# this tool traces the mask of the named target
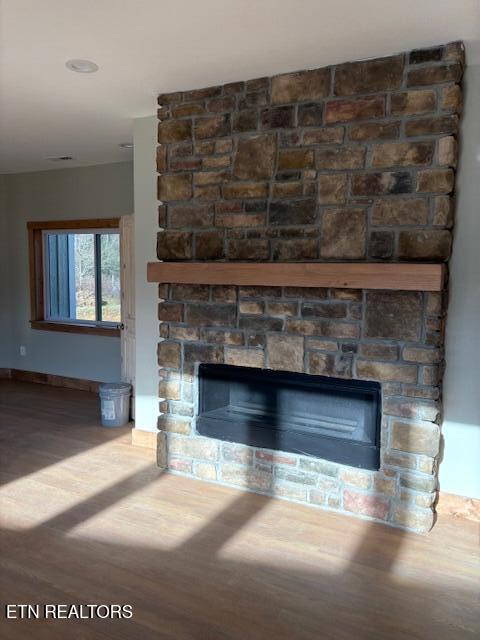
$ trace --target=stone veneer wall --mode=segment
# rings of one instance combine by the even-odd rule
[[[160,463],[177,472],[357,514],[424,531],[432,526],[440,443],[441,391],[446,295],[433,293],[296,288],[160,285],[159,318],[162,341],[159,346],[161,412],[159,446]],[[162,260],[346,261],[447,261],[450,255],[456,146],[464,56],[461,42],[391,57],[159,96],[159,213],[158,258]],[[358,470],[318,459],[257,449],[200,437],[195,433],[196,365],[200,362],[221,362],[383,382],[382,465],[379,472]]]

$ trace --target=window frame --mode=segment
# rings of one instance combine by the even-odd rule
[[[45,259],[45,232],[69,233],[82,231],[94,233],[104,232],[109,233],[120,232],[120,218],[74,220],[32,221],[27,223],[29,249],[30,297],[31,315],[30,322],[31,328],[36,330],[99,335],[114,337],[120,337],[121,324],[107,323],[99,323],[95,321],[68,320],[55,320],[47,318],[46,309],[48,309],[44,267]]]

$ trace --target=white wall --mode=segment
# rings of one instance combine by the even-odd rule
[[[147,262],[156,260],[156,238],[158,230],[158,205],[156,191],[156,138],[157,120],[155,116],[136,119],[134,123],[134,191],[135,213],[134,219],[135,229],[135,301],[136,321],[135,428],[155,432],[159,413],[157,347],[159,337],[158,306],[158,288],[156,284],[147,282]]]
[[[7,212],[10,274],[10,317],[12,337],[8,367],[13,368],[102,381],[120,380],[120,343],[119,338],[32,330],[30,326],[28,247],[27,236],[27,221],[34,220],[97,218],[118,216],[133,213],[133,174],[131,162],[80,168],[8,175],[2,176],[6,191],[5,207]],[[21,357],[19,353],[20,344],[26,346],[27,356]]]
[[[440,466],[440,486],[442,491],[472,497],[480,498],[480,115],[480,64],[469,64],[469,50],[467,46],[467,67],[464,80],[465,104],[461,132],[460,160],[457,177],[456,194],[456,220],[455,224],[453,254],[450,266],[450,298],[447,323],[446,358],[447,363],[444,388],[444,459]]]

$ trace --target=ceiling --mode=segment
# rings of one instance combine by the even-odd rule
[[[132,141],[132,119],[156,113],[156,95],[160,92],[194,88],[293,70],[389,54],[399,51],[461,39],[466,40],[468,62],[480,62],[477,46],[480,35],[480,0],[179,0],[0,0],[0,173],[31,171],[131,160],[133,152],[119,148],[119,143]],[[65,62],[72,58],[86,58],[99,64],[99,71],[94,74],[77,74],[66,69]],[[46,157],[71,154],[75,160],[56,164]]]

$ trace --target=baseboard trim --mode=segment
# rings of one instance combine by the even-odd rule
[[[5,377],[17,381],[44,384],[52,386],[98,393],[101,382],[84,379],[70,377],[60,376],[53,374],[42,373],[15,369],[11,369],[9,375],[3,376],[0,373],[0,377]]]
[[[132,440],[132,445],[150,449],[156,451],[157,445],[158,432],[147,431],[137,428],[133,428],[131,432]]]
[[[437,513],[447,515],[453,517],[467,519],[476,522],[480,522],[480,499],[471,498],[443,492],[440,492],[436,508]]]

